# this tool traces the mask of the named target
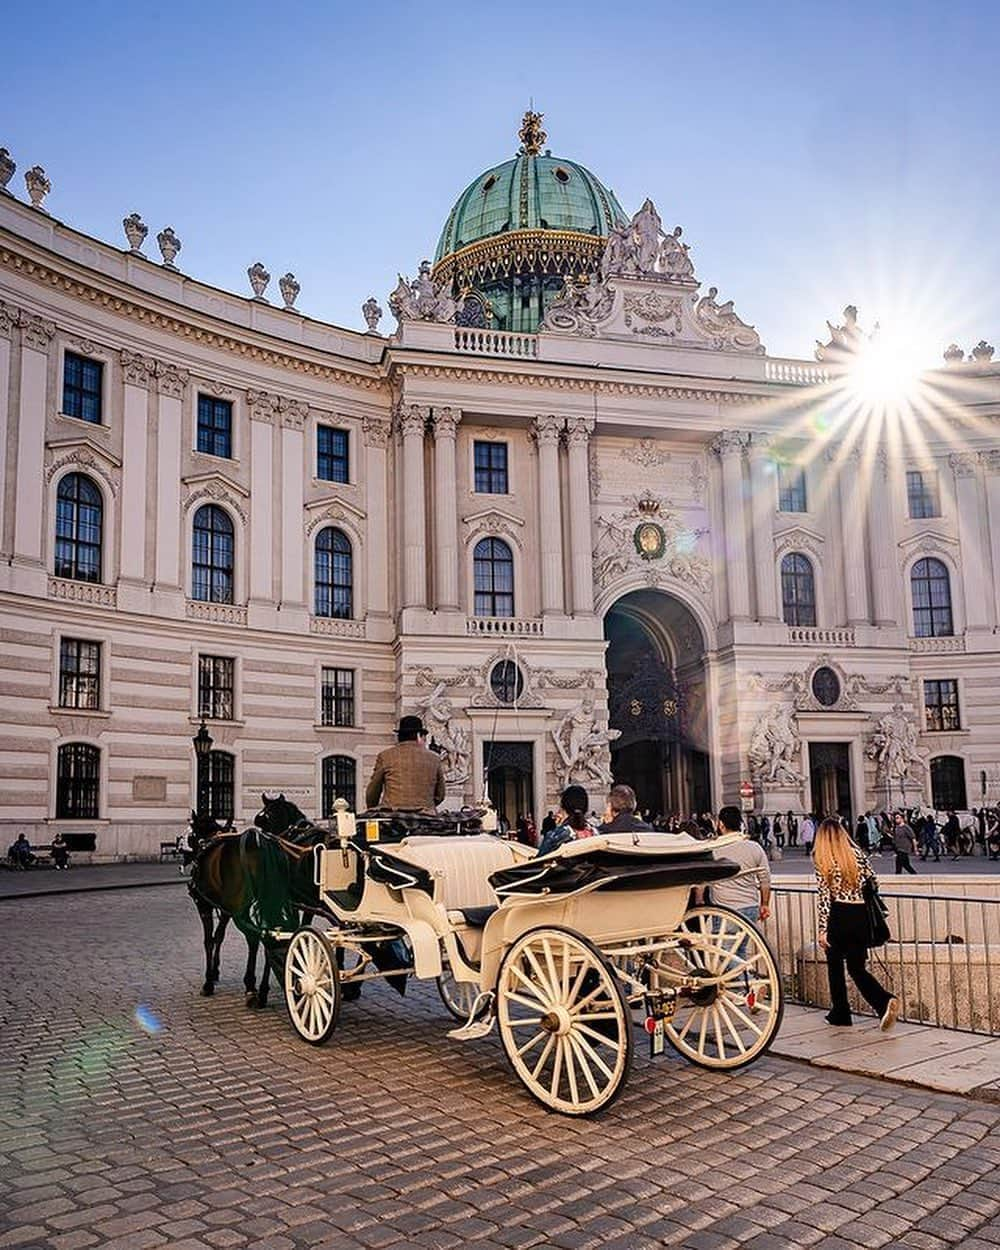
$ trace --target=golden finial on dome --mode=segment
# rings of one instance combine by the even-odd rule
[[[541,126],[543,114],[529,108],[524,115],[521,128],[518,134],[522,144],[521,152],[527,155],[538,155],[548,136]]]

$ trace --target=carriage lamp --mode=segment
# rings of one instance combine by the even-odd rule
[[[209,755],[215,742],[208,731],[204,719],[192,740],[196,757],[197,775],[197,783],[196,806],[198,818],[202,818],[208,815],[207,806],[207,768]]]

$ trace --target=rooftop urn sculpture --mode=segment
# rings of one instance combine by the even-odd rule
[[[174,259],[181,249],[182,243],[170,225],[157,234],[157,241],[162,257],[163,266],[169,269],[176,270],[177,266],[174,263]]]
[[[992,360],[994,353],[994,347],[984,340],[980,340],[972,350],[971,355],[973,361],[978,364],[989,364]]]
[[[7,189],[7,185],[10,181],[16,169],[16,164],[11,157],[7,148],[3,147],[0,150],[0,192],[11,194]]]
[[[951,366],[962,363],[965,358],[965,352],[956,344],[952,343],[944,350],[943,357],[947,365]]]
[[[279,288],[284,304],[284,311],[295,311],[294,304],[300,292],[301,286],[292,273],[289,272],[279,279]]]
[[[378,323],[383,314],[383,310],[376,300],[374,296],[370,296],[362,306],[362,312],[367,328],[368,333],[377,333],[377,329]]]
[[[41,166],[36,165],[27,170],[24,176],[26,187],[32,207],[43,212],[48,212],[43,206],[44,199],[51,190],[51,183]]]
[[[142,220],[138,212],[133,212],[122,220],[123,229],[129,244],[130,254],[139,256],[143,255],[141,248],[148,234],[148,228]]]
[[[247,273],[253,294],[253,299],[259,302],[268,303],[263,294],[270,281],[271,275],[259,260],[248,268]]]

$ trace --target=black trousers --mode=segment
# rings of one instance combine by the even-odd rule
[[[868,930],[866,907],[862,904],[835,902],[831,904],[827,935],[829,945],[826,954],[828,975],[832,1005],[830,1014],[837,1022],[850,1023],[851,1009],[848,1001],[845,968],[861,994],[878,1016],[882,1015],[893,995],[874,977],[867,967],[868,949],[866,945]]]
[[[916,871],[913,867],[910,861],[910,853],[901,851],[897,849],[895,853],[895,871],[898,876],[905,872],[916,875]]]

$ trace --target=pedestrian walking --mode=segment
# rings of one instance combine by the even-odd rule
[[[811,853],[816,829],[816,824],[812,812],[803,818],[801,829],[803,847],[807,854]]]
[[[788,811],[786,824],[788,839],[788,847],[793,848],[798,848],[799,827],[797,818],[792,811]]]
[[[876,979],[867,967],[868,951],[871,940],[867,908],[863,891],[866,880],[877,884],[877,877],[866,855],[852,840],[839,821],[825,819],[817,829],[813,856],[818,888],[818,937],[826,956],[831,1005],[826,1021],[833,1026],[850,1026],[852,1021],[847,992],[845,970],[878,1017],[883,1032],[896,1023],[899,1007],[898,999]]]
[[[779,811],[775,814],[772,829],[775,845],[779,850],[783,850],[785,846],[785,830],[784,819]]]
[[[912,827],[906,822],[904,814],[898,810],[894,815],[893,845],[895,852],[895,872],[898,876],[905,872],[916,875],[916,871],[910,860],[910,856],[917,850],[915,837]]]
[[[762,846],[753,840],[742,828],[740,809],[730,804],[720,810],[716,828],[720,835],[740,834],[740,840],[726,845],[713,852],[716,858],[735,861],[742,869],[738,877],[712,883],[711,898],[713,903],[736,911],[754,924],[767,919],[770,913],[771,879],[767,856]]]

